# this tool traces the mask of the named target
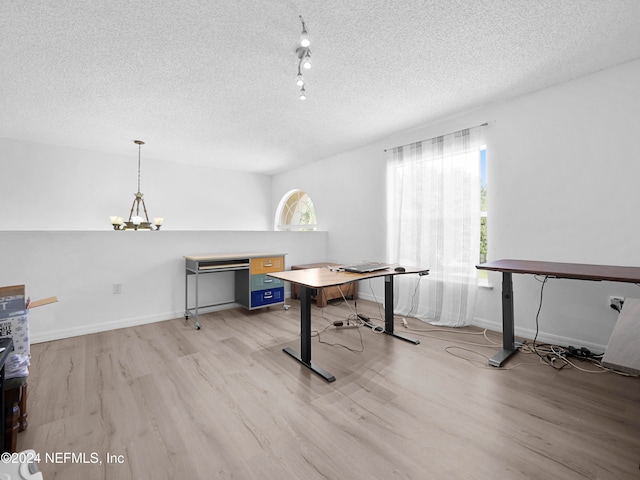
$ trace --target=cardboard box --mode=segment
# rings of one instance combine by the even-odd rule
[[[14,345],[14,353],[19,355],[30,356],[29,325],[29,312],[30,308],[34,308],[51,303],[57,302],[57,297],[51,297],[33,302],[30,302],[29,298],[25,296],[25,285],[15,285],[17,286],[0,287],[0,338],[9,337],[13,339]]]

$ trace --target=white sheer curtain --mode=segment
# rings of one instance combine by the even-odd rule
[[[404,265],[430,268],[430,275],[421,277],[410,275],[396,277],[395,309],[398,314],[413,316],[437,325],[461,326],[470,324],[473,317],[477,287],[476,266],[479,260],[480,235],[480,148],[485,143],[482,139],[482,126],[395,148],[387,152],[388,237],[387,242],[388,261]]]

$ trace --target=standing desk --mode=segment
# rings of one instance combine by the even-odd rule
[[[514,315],[512,277],[512,273],[540,275],[556,278],[597,281],[607,281],[629,283],[640,283],[640,267],[633,267],[601,265],[564,263],[503,259],[478,265],[476,269],[502,272],[502,314],[503,336],[503,349],[489,360],[490,365],[498,367],[511,355],[512,355],[523,342],[515,339],[514,332]]]
[[[408,342],[419,344],[418,340],[409,338],[394,332],[393,287],[393,279],[395,275],[410,274],[428,275],[429,270],[425,269],[406,267],[405,272],[397,272],[392,268],[368,273],[355,273],[340,271],[332,271],[327,268],[319,268],[299,270],[294,270],[272,273],[267,275],[298,285],[300,290],[301,311],[300,315],[301,335],[300,354],[287,346],[283,351],[329,382],[335,381],[335,376],[311,361],[311,296],[314,289],[324,288],[344,285],[353,282],[373,278],[384,277],[385,283],[385,328],[384,333]]]

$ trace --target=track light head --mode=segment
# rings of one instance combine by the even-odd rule
[[[299,67],[301,66],[307,69],[311,69],[311,53],[309,48],[299,47],[296,50],[296,54],[299,59]]]
[[[300,63],[298,66],[298,71],[296,79],[296,84],[301,87],[302,86],[305,84],[304,79],[301,73],[300,68]]]
[[[300,19],[302,24],[302,29],[300,41],[300,45],[303,47],[307,47],[310,45],[310,41],[307,30],[306,29],[306,25],[302,17],[303,16],[299,16]]]

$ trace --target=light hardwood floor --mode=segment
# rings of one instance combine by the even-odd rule
[[[61,479],[393,479],[640,479],[640,380],[608,373],[591,375],[574,369],[555,370],[541,365],[532,355],[519,353],[502,369],[480,366],[484,358],[465,349],[491,356],[496,349],[453,342],[488,343],[477,327],[451,332],[410,319],[407,331],[398,319],[397,329],[422,341],[417,346],[365,329],[328,330],[320,335],[320,341],[345,344],[358,352],[313,341],[313,360],[338,378],[329,384],[281,351],[286,346],[299,350],[299,303],[293,300],[288,311],[276,306],[255,313],[239,309],[201,315],[202,330],[181,319],[33,345],[29,384],[29,429],[19,434],[18,450],[33,448],[41,455],[39,467],[46,480]],[[320,331],[336,319],[345,319],[350,311],[344,305],[313,309],[313,328]],[[379,307],[359,300],[358,311],[376,318]],[[500,343],[499,333],[487,337]],[[426,334],[411,329],[432,329]]]

